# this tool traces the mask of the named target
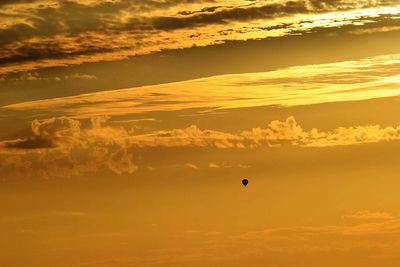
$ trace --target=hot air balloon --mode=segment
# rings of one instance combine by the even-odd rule
[[[246,186],[247,186],[247,185],[249,181],[247,179],[243,179],[242,182],[243,185]]]

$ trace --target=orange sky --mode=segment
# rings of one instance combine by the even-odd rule
[[[143,267],[212,266],[387,267],[396,267],[400,257],[399,141],[400,137],[400,6],[397,0],[358,1],[344,0],[257,1],[233,0],[124,0],[108,1],[86,0],[24,0],[0,2],[0,217],[0,266],[11,267]],[[250,180],[246,188],[240,183],[243,178]]]

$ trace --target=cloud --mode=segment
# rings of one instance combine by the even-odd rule
[[[305,33],[317,28],[326,27],[339,27],[345,25],[354,25],[361,27],[380,15],[397,15],[399,12],[396,1],[312,1],[271,1],[267,2],[229,1],[207,1],[176,0],[162,1],[49,1],[28,2],[23,5],[13,5],[9,3],[3,7],[4,24],[0,28],[0,74],[25,71],[49,67],[65,66],[87,62],[110,61],[124,59],[131,56],[148,54],[168,49],[183,49],[195,46],[207,46],[234,40],[244,40],[286,36],[295,33]],[[330,12],[341,12],[334,15]]]
[[[40,74],[34,71],[30,71],[32,72],[24,72],[20,75],[18,77],[8,78],[3,77],[4,80],[11,81],[55,81],[76,80],[94,80],[98,78],[94,75],[85,74],[77,73],[73,73],[68,75],[51,77],[45,77],[38,75]]]
[[[390,214],[386,212],[376,211],[374,212],[366,210],[362,210],[364,211],[359,211],[353,214],[345,216],[345,218],[358,219],[363,220],[374,219],[378,219],[387,220],[394,219],[394,217]]]
[[[235,166],[239,168],[246,169],[251,168],[251,165],[238,164],[238,165]]]
[[[355,101],[377,98],[396,96],[400,94],[398,88],[400,65],[400,55],[394,54],[349,61],[326,64],[300,66],[292,67],[274,71],[223,75],[179,82],[85,94],[67,97],[20,103],[3,107],[0,107],[0,111],[11,111],[17,116],[29,110],[29,116],[34,115],[51,117],[54,112],[70,117],[81,118],[89,118],[104,115],[112,116],[134,114],[139,114],[162,111],[174,111],[188,109],[222,109],[264,106],[291,106],[308,105],[332,102]]]
[[[212,163],[209,163],[208,167],[211,168],[220,168],[220,165],[219,165],[215,163],[211,162]]]
[[[192,28],[198,26],[214,24],[225,24],[229,21],[244,21],[269,18],[270,19],[277,16],[284,16],[289,14],[308,13],[312,11],[312,9],[308,9],[306,1],[289,1],[285,3],[273,3],[260,6],[238,7],[222,9],[218,9],[213,12],[205,12],[189,16],[179,17],[161,17],[155,18],[152,22],[154,28],[161,30],[171,30],[183,28]]]
[[[74,73],[70,75],[63,76],[62,79],[67,80],[94,80],[98,78],[96,76],[87,74]]]
[[[6,141],[2,143],[3,147],[7,148],[26,149],[47,148],[55,147],[55,145],[51,139],[43,139],[35,137],[29,137],[31,138],[13,140],[11,141]]]
[[[254,128],[236,134],[210,130],[203,130],[194,125],[187,128],[153,132],[154,133],[132,136],[130,138],[130,143],[140,147],[181,147],[185,146],[202,147],[208,147],[220,149],[242,148],[253,148],[265,145],[272,147],[280,146],[286,144],[294,145],[304,147],[326,147],[352,145],[393,141],[400,141],[400,126],[392,127],[382,127],[378,125],[373,125],[349,127],[340,127],[330,131],[324,131],[314,128],[308,131],[304,130],[297,122],[294,117],[288,117],[285,121],[273,120],[264,128]]]
[[[327,235],[350,236],[360,236],[393,234],[400,234],[400,221],[395,219],[382,222],[374,223],[366,223],[353,225],[339,226],[318,226],[314,227],[308,226],[304,226],[281,228],[274,228],[261,231],[250,232],[239,236],[239,238],[246,239],[268,239],[275,240],[279,239],[286,240],[304,240],[318,238],[318,236]]]
[[[210,162],[208,165],[208,167],[212,169],[227,168],[234,168],[234,167],[242,169],[247,169],[252,167],[249,165],[240,164],[234,165],[223,163],[218,164],[213,162]]]
[[[377,27],[361,29],[356,29],[348,32],[351,34],[359,35],[364,34],[381,33],[394,31],[398,31],[400,30],[400,26],[386,26],[382,27]]]
[[[0,5],[0,7],[3,7],[9,5],[14,5],[23,4],[27,3],[38,2],[37,0],[1,0]]]
[[[182,147],[186,146],[201,147],[208,147],[221,149],[234,148],[242,148],[244,147],[241,141],[244,140],[241,136],[224,132],[209,130],[203,130],[194,125],[187,127],[188,128],[159,131],[149,134],[130,136],[130,143],[140,147]]]
[[[307,265],[311,265],[316,262],[324,262],[333,254],[335,263],[346,264],[351,257],[351,265],[361,266],[366,262],[378,265],[385,264],[385,257],[392,256],[390,263],[398,259],[400,224],[399,220],[390,220],[385,222],[342,225],[319,225],[280,227],[273,227],[258,231],[233,233],[228,231],[223,233],[192,230],[184,231],[181,237],[182,243],[173,248],[157,249],[157,258],[154,257],[154,250],[143,253],[138,257],[127,258],[100,263],[96,262],[81,263],[76,266],[116,266],[127,266],[139,263],[143,265],[159,264],[182,265],[201,265],[206,261],[216,265],[227,262],[261,262],[260,266],[269,263],[285,266],[293,266],[293,256]],[[184,245],[185,241],[190,242],[190,246]]]
[[[32,134],[25,138],[4,141],[0,142],[0,180],[68,177],[93,173],[103,171],[117,174],[134,173],[138,167],[134,160],[136,155],[140,155],[140,150],[149,147],[170,148],[189,147],[201,149],[253,149],[263,146],[275,148],[284,145],[290,145],[304,147],[326,147],[352,145],[394,141],[400,141],[400,126],[394,127],[382,127],[378,125],[370,126],[340,127],[330,131],[322,131],[318,129],[304,130],[297,122],[294,117],[288,117],[285,121],[273,120],[263,128],[255,128],[237,133],[230,133],[200,128],[194,125],[185,128],[159,131],[155,131],[147,134],[136,134],[121,127],[113,127],[105,125],[108,117],[95,117],[86,122],[64,117],[41,120],[33,120],[31,127]],[[231,165],[210,163],[209,168],[226,167],[232,167]],[[192,163],[186,163],[186,168],[199,169]],[[237,165],[238,168],[248,168],[246,165]]]
[[[285,1],[267,2],[267,4],[255,5],[245,5],[238,7],[215,7],[202,9],[203,11],[193,13],[189,12],[183,13],[191,15],[180,17],[176,16],[170,17],[162,17],[154,18],[152,22],[152,27],[161,30],[171,30],[183,28],[192,28],[198,26],[214,24],[226,24],[232,21],[238,21],[242,22],[260,19],[271,19],[277,17],[282,17],[295,14],[302,14],[343,10],[359,9],[383,6],[396,4],[396,1],[365,1],[327,0],[323,1],[315,0],[303,1]],[[135,24],[138,21],[134,20]]]
[[[400,221],[396,219],[391,219],[381,222],[344,225],[301,226],[271,228],[263,230],[244,233],[233,237],[231,237],[244,247],[247,243],[255,244],[256,248],[252,246],[252,250],[263,251],[266,254],[275,253],[294,254],[322,252],[332,253],[333,252],[348,253],[362,250],[368,251],[369,256],[372,250],[374,255],[379,255],[392,249],[398,249],[400,245],[393,237],[397,237],[400,233]],[[246,255],[251,255],[253,251],[250,250],[242,252]]]
[[[197,170],[200,168],[194,164],[190,163],[186,163],[185,165],[184,163],[184,166],[192,169]]]
[[[2,172],[0,176],[0,180],[27,179],[45,179],[61,177],[67,177],[102,171],[111,172],[118,174],[127,173],[133,173],[137,169],[132,152],[130,151],[126,140],[127,132],[121,128],[113,128],[100,126],[104,122],[104,118],[93,118],[91,124],[84,127],[79,121],[63,117],[40,121],[36,120],[32,122],[32,136],[28,138],[2,142],[0,152],[0,169]]]

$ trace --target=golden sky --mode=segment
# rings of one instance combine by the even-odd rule
[[[400,100],[400,2],[396,0],[197,0],[64,0],[0,1],[0,266],[5,267],[206,267],[254,267],[269,266],[292,267],[396,267],[400,258],[400,200],[399,196]],[[246,188],[240,183],[243,178],[250,180]]]

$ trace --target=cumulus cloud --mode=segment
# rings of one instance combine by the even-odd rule
[[[254,128],[238,133],[229,133],[211,130],[203,130],[194,125],[186,128],[155,132],[150,134],[138,135],[130,137],[130,142],[140,147],[154,147],[158,146],[167,147],[181,147],[185,146],[204,147],[210,147],[220,149],[225,149],[236,148],[240,149],[247,148],[254,148],[263,145],[274,147],[287,144],[305,147],[325,147],[351,145],[382,142],[383,141],[395,141],[400,140],[400,126],[394,127],[382,127],[378,125],[347,127],[340,127],[330,131],[324,131],[314,128],[308,131],[303,129],[297,122],[294,117],[288,117],[285,121],[273,120],[263,128]]]
[[[4,147],[0,151],[0,170],[2,170],[1,179],[5,180],[38,178],[43,179],[62,177],[66,177],[88,173],[94,173],[101,170],[112,172],[117,174],[128,173],[133,173],[137,168],[134,162],[133,156],[126,141],[127,132],[122,128],[101,127],[102,119],[94,118],[90,126],[84,127],[79,121],[63,117],[61,118],[54,118],[42,121],[36,120],[32,122],[32,136],[28,138],[2,142],[0,146]]]
[[[194,125],[180,129],[157,131],[146,134],[136,134],[121,127],[113,127],[105,125],[108,117],[93,117],[89,123],[65,117],[40,120],[33,120],[31,127],[32,134],[28,137],[0,142],[0,178],[4,180],[11,179],[52,178],[73,176],[104,171],[112,172],[116,174],[131,173],[135,172],[138,167],[134,160],[135,153],[139,153],[140,149],[150,147],[163,147],[167,148],[190,147],[205,149],[243,149],[256,148],[261,146],[278,147],[284,145],[291,145],[303,147],[328,147],[394,141],[400,140],[400,126],[394,127],[368,126],[340,127],[331,131],[322,131],[317,129],[305,130],[298,124],[294,117],[288,117],[285,121],[273,120],[263,128],[255,128],[237,133],[230,133],[200,128]],[[229,165],[210,163],[209,168],[227,167]],[[188,162],[185,166],[197,170],[198,166]],[[246,164],[238,166],[240,168],[247,168]],[[365,216],[372,214],[359,214]]]
[[[130,136],[130,143],[134,144],[139,147],[182,147],[186,146],[203,147],[207,147],[223,149],[230,148],[244,148],[244,145],[240,142],[245,139],[239,135],[223,132],[211,130],[203,130],[195,125],[188,126],[188,128],[159,131],[149,134]]]

